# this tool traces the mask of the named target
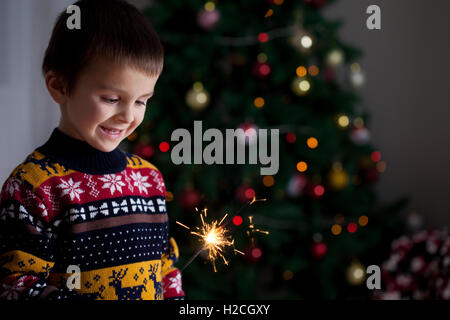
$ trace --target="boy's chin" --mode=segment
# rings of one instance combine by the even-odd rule
[[[117,147],[117,145],[114,145],[114,146],[102,149],[101,150],[101,151],[106,152],[110,152],[114,151]]]
[[[120,143],[105,143],[103,144],[99,144],[92,146],[95,148],[103,152],[111,152],[115,150],[119,144]]]

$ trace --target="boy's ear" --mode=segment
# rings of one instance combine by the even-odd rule
[[[57,74],[53,71],[48,71],[45,76],[45,80],[47,88],[50,94],[54,100],[57,104],[64,104],[67,98],[67,89],[65,81]]]

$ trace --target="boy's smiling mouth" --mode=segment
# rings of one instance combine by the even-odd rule
[[[120,130],[106,127],[100,126],[101,130],[107,137],[112,139],[116,139],[121,136],[121,135],[124,130],[125,129],[122,129]]]

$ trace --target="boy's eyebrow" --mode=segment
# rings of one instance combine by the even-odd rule
[[[107,85],[100,85],[99,84],[98,89],[103,90],[103,89],[115,91],[124,92],[126,91],[123,90],[122,89]],[[149,96],[153,95],[154,92],[152,91],[146,94],[141,95],[141,97],[145,96]]]

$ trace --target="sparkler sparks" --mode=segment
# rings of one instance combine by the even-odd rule
[[[254,233],[258,232],[261,233],[268,235],[270,233],[267,231],[258,229],[257,227],[256,229],[253,223],[253,216],[249,216],[249,230],[247,230],[247,234],[250,238],[251,236],[251,243],[253,246],[254,242],[254,236],[253,238]]]
[[[215,262],[220,256],[226,265],[229,265],[223,254],[223,250],[229,246],[234,246],[234,240],[231,240],[231,236],[229,234],[229,230],[225,228],[221,224],[227,216],[226,213],[219,223],[216,220],[210,223],[205,222],[205,218],[207,214],[207,209],[203,209],[200,213],[202,223],[200,227],[196,227],[196,231],[191,231],[191,234],[195,235],[200,238],[203,245],[199,251],[194,257],[194,258],[203,250],[208,250],[208,259],[212,262],[215,272],[217,271],[216,267]],[[175,221],[180,225],[190,230],[190,228],[179,222]],[[242,252],[233,248],[235,252],[243,254]],[[197,207],[195,211],[198,211]]]
[[[229,265],[223,253],[226,247],[233,247],[234,252],[244,255],[244,253],[234,248],[234,241],[229,233],[230,230],[225,227],[230,221],[231,216],[227,218],[228,214],[225,214],[219,222],[215,220],[209,223],[204,221],[207,216],[207,209],[205,208],[200,212],[200,216],[202,224],[193,231],[187,226],[176,220],[176,223],[191,231],[190,233],[198,237],[201,243],[202,241],[202,246],[188,261],[180,270],[180,272],[186,268],[203,250],[208,250],[208,258],[211,262],[213,264],[214,272],[217,272],[215,262],[219,257],[224,261],[225,265]],[[240,208],[233,217],[239,214],[240,211],[258,201],[266,201],[266,199],[257,199],[254,195],[253,199]],[[256,231],[267,234],[269,232],[255,229],[251,219],[250,220],[250,227],[252,231]],[[194,209],[198,212],[197,208]]]

